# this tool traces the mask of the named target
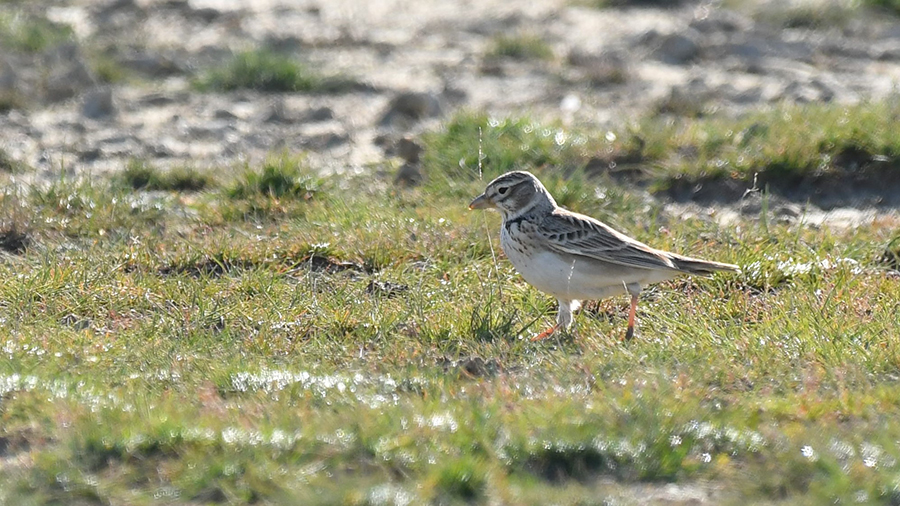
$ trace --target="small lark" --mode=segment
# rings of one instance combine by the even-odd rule
[[[546,338],[558,329],[567,329],[573,320],[572,314],[580,305],[580,300],[594,300],[625,293],[632,295],[625,339],[632,339],[637,302],[642,286],[671,279],[681,274],[709,274],[715,271],[738,271],[737,266],[691,258],[655,249],[623,234],[596,219],[561,208],[538,179],[529,172],[515,171],[501,175],[491,182],[483,193],[471,202],[469,209],[495,208],[502,214],[501,245],[507,256],[524,279],[537,288],[556,297],[559,303],[557,324],[536,336],[536,340]]]

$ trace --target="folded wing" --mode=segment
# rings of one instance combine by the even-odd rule
[[[558,209],[545,218],[538,228],[541,237],[551,249],[566,254],[596,259],[600,261],[638,268],[680,270],[664,253],[628,237],[603,223],[587,216]]]

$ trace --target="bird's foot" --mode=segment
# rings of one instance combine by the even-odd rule
[[[629,341],[633,338],[634,334],[634,328],[633,326],[629,326],[624,336],[624,341]]]
[[[555,325],[535,336],[530,340],[535,341],[539,341],[547,338],[551,336],[559,327],[559,325]]]

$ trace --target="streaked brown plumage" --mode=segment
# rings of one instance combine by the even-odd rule
[[[489,183],[484,193],[471,201],[470,209],[494,208],[500,211],[503,221],[501,228],[501,245],[507,256],[525,280],[537,288],[556,297],[559,303],[558,323],[535,338],[545,338],[558,329],[567,329],[572,321],[572,312],[578,308],[581,300],[594,300],[625,293],[632,295],[626,338],[632,338],[638,296],[643,286],[667,280],[683,274],[710,274],[717,271],[738,271],[738,266],[697,259],[655,249],[613,229],[596,219],[561,208],[537,178],[529,172],[513,171],[502,175]]]

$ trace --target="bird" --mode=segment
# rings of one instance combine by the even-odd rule
[[[697,259],[653,248],[616,230],[597,219],[561,208],[536,176],[526,171],[512,171],[501,175],[489,183],[483,193],[472,200],[468,209],[494,209],[500,212],[502,219],[500,235],[502,249],[519,274],[532,286],[555,297],[559,303],[557,323],[533,338],[540,341],[559,330],[568,330],[573,320],[573,312],[579,308],[582,300],[597,300],[616,295],[630,294],[631,302],[625,339],[630,340],[633,336],[638,297],[643,287],[671,279],[684,274],[708,275],[718,271],[740,271],[737,265]]]

